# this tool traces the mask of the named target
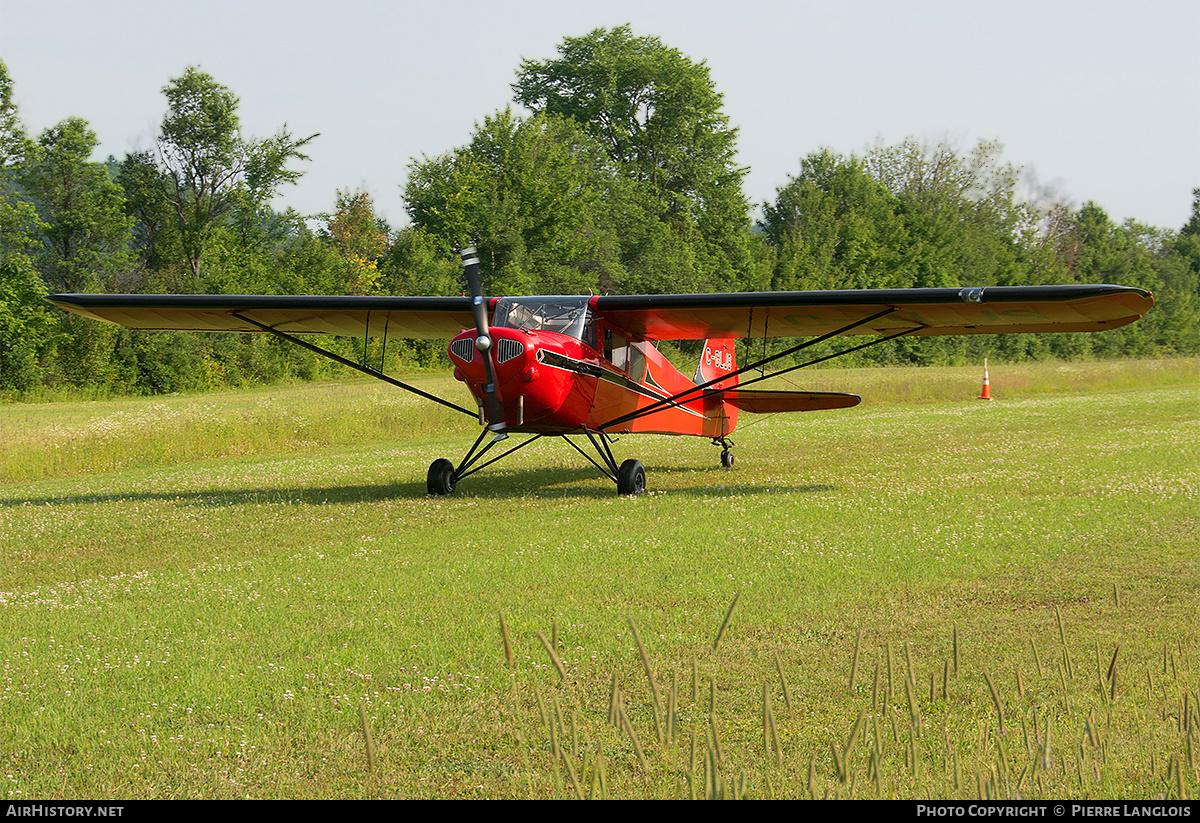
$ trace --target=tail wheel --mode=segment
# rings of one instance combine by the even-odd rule
[[[623,462],[619,469],[617,482],[619,495],[638,495],[645,492],[646,484],[646,473],[642,464],[637,459],[630,459]]]
[[[432,463],[427,473],[427,490],[430,495],[441,496],[449,495],[454,491],[456,483],[454,476],[454,464],[444,458],[439,458]]]
[[[726,469],[731,469],[734,467],[735,461],[733,452],[729,449],[723,449],[721,453],[721,459],[720,457],[721,466]]]

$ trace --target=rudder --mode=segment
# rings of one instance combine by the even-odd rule
[[[731,388],[737,385],[739,379],[735,376],[726,381],[721,378],[737,369],[734,338],[726,339],[710,339],[705,341],[700,360],[693,378],[693,382],[700,384],[715,380],[719,381],[712,388]]]

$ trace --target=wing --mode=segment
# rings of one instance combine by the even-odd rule
[[[138,329],[240,332],[262,332],[260,328],[240,318],[247,317],[282,332],[292,334],[322,334],[355,337],[370,336],[445,339],[454,338],[462,329],[474,327],[470,297],[253,296],[213,295],[145,295],[55,294],[46,298],[53,304],[86,317]]]
[[[847,331],[854,334],[889,334],[911,329],[914,336],[932,335],[1059,331],[1094,331],[1116,328],[1139,319],[1154,304],[1151,295],[1142,289],[1112,285],[736,293],[725,294],[600,296],[591,301],[596,314],[630,333],[651,340],[720,338],[807,337],[832,333],[884,311],[887,315]],[[241,318],[247,317],[284,333],[447,339],[474,325],[470,297],[408,297],[58,294],[47,297],[51,303],[84,316],[133,328],[205,331],[259,332],[263,329]]]
[[[1066,285],[1056,286],[778,292],[675,295],[601,296],[592,300],[595,313],[620,328],[649,340],[725,338],[784,338],[817,336],[832,333],[884,311],[886,315],[845,332],[852,334],[894,334],[910,328],[915,336],[994,333],[1096,331],[1117,328],[1139,319],[1154,304],[1151,294],[1143,289],[1113,285]]]

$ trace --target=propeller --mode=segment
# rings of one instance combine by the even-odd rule
[[[475,348],[482,354],[485,366],[486,382],[484,389],[487,397],[489,422],[488,429],[497,434],[494,443],[507,438],[503,410],[497,390],[495,368],[490,351],[492,347],[492,339],[489,333],[487,314],[487,302],[483,294],[481,280],[479,274],[479,263],[474,246],[461,249],[462,264],[472,300],[472,307],[476,328]]]

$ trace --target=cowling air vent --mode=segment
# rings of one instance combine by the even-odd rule
[[[504,363],[513,359],[521,355],[524,351],[524,346],[522,342],[505,338],[501,338],[497,344],[497,352],[496,359],[497,363]]]
[[[473,353],[475,349],[473,340],[469,338],[462,338],[452,341],[450,347],[450,352],[464,362],[472,362],[473,357]]]

